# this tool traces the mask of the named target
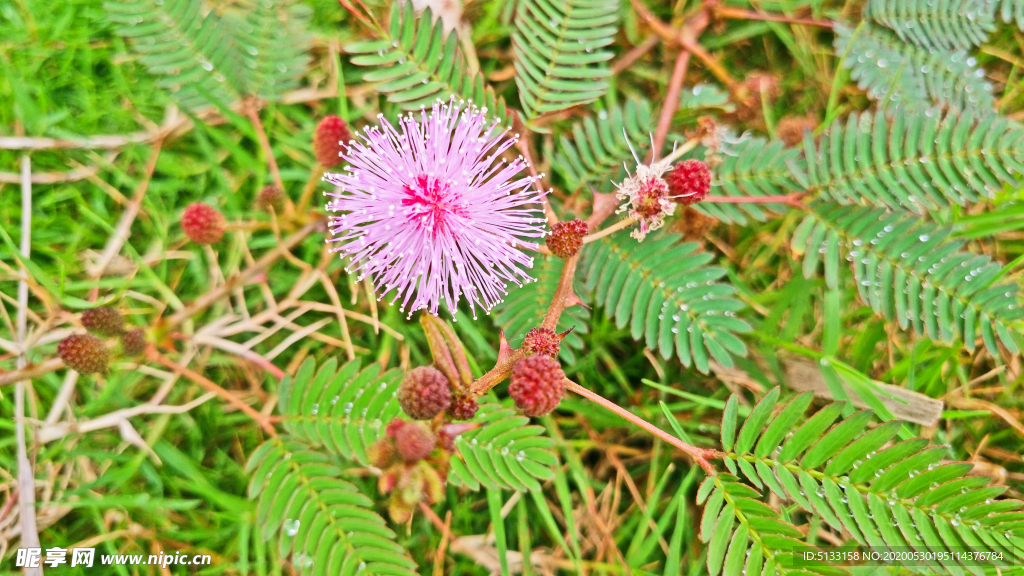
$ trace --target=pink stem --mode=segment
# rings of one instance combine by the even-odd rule
[[[706,196],[701,202],[716,203],[725,203],[738,204],[742,203],[759,204],[779,203],[788,205],[797,208],[803,209],[805,207],[798,201],[802,197],[802,193],[794,193],[794,194],[775,196],[753,196],[745,197],[715,196]]]
[[[616,414],[691,456],[695,462],[703,468],[708,475],[714,475],[718,473],[708,459],[718,457],[718,451],[697,448],[671,435],[618,405],[566,378],[564,382],[567,389],[596,403]]]

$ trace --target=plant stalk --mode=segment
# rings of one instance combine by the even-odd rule
[[[607,409],[689,455],[709,475],[715,475],[718,473],[708,459],[719,457],[718,451],[695,447],[671,435],[622,407],[592,391],[585,388],[567,378],[564,381],[566,389],[586,398]]]

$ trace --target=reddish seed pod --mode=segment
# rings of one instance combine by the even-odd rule
[[[140,354],[144,351],[146,343],[145,338],[145,331],[141,328],[134,328],[122,334],[122,348],[124,353],[129,356],[135,356]]]
[[[399,456],[406,462],[414,462],[426,458],[434,448],[437,442],[437,438],[433,432],[421,423],[408,423],[397,430],[395,438],[395,444]]]
[[[455,397],[449,409],[449,413],[453,420],[469,420],[474,417],[478,409],[478,403],[475,397],[470,394],[466,394]]]
[[[398,392],[398,401],[404,412],[413,419],[422,420],[427,420],[446,410],[451,404],[451,392],[448,379],[438,369],[431,367],[417,367],[408,372],[400,385]]]
[[[277,213],[281,212],[284,207],[285,196],[283,191],[275,185],[267,185],[258,193],[256,203],[258,208],[263,211],[269,213],[272,209]]]
[[[181,225],[186,235],[189,239],[198,244],[212,244],[218,242],[222,239],[225,229],[225,218],[219,210],[201,202],[189,205],[182,214]]]
[[[341,155],[347,148],[348,142],[353,138],[348,124],[338,116],[330,115],[322,119],[314,132],[313,148],[318,162],[326,168],[332,168],[342,163]]]
[[[669,174],[667,179],[670,196],[679,203],[685,205],[691,205],[701,201],[708,195],[711,187],[711,173],[708,167],[704,162],[694,159],[688,159],[676,164]]]
[[[367,457],[369,462],[374,466],[383,470],[387,468],[399,460],[394,437],[385,437],[370,445],[367,449]]]
[[[539,354],[556,358],[559,352],[561,337],[553,331],[549,329],[540,327],[535,327],[530,330],[525,337],[522,347],[523,351],[529,354]]]
[[[109,363],[109,352],[103,341],[95,336],[84,334],[73,334],[60,341],[57,348],[58,354],[68,367],[82,374],[88,374],[105,372]]]
[[[90,332],[105,337],[110,337],[120,335],[124,329],[124,319],[122,314],[117,310],[110,307],[105,306],[84,310],[81,315],[81,321],[84,327]]]
[[[546,242],[549,249],[555,255],[562,258],[568,258],[578,253],[583,245],[583,239],[586,235],[588,230],[587,224],[583,220],[577,219],[569,221],[561,221],[554,224],[551,229],[551,233]]]
[[[564,381],[564,374],[557,361],[548,356],[534,355],[522,359],[513,367],[509,389],[509,393],[518,408],[522,410],[527,416],[541,416],[549,413],[555,409],[564,395],[565,388]]]

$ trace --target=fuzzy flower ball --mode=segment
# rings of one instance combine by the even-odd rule
[[[453,420],[469,420],[474,417],[479,407],[476,398],[470,394],[465,394],[454,397],[448,412]]]
[[[124,330],[124,319],[121,313],[113,308],[105,306],[84,310],[81,315],[81,321],[84,327],[90,332],[101,336],[108,337],[120,335]]]
[[[313,148],[318,162],[328,169],[341,164],[344,151],[352,137],[348,124],[341,117],[330,115],[322,119],[315,130],[313,140]]]
[[[517,137],[505,138],[506,132],[486,120],[486,111],[453,100],[399,119],[397,128],[382,117],[380,127],[370,127],[346,148],[343,158],[349,164],[342,174],[326,174],[324,180],[338,187],[326,209],[342,214],[329,219],[336,250],[351,261],[347,270],[358,274],[359,279],[370,277],[380,298],[393,292],[392,304],[401,299],[402,311],[426,310],[436,315],[442,301],[453,317],[461,299],[467,300],[475,318],[477,305],[487,312],[503,299],[508,283],[520,284],[532,280],[523,269],[532,267],[533,259],[520,249],[537,249],[534,239],[545,237],[542,195],[532,188],[533,178],[512,179],[528,165],[522,156],[507,163],[500,155],[514,145]]]
[[[399,403],[405,413],[415,420],[427,420],[448,409],[451,403],[451,392],[447,378],[437,369],[430,367],[416,367],[408,372],[400,384],[397,395]]]
[[[551,234],[547,240],[547,246],[555,256],[563,258],[568,258],[578,253],[583,245],[583,240],[587,233],[588,229],[586,222],[579,219],[575,219],[570,221],[561,221],[554,224],[551,230]]]
[[[59,342],[57,348],[58,354],[68,367],[82,374],[88,374],[105,372],[109,363],[109,352],[103,341],[95,336],[84,334],[72,334]]]
[[[528,354],[539,354],[556,358],[559,352],[560,346],[561,336],[550,329],[539,327],[535,327],[530,330],[523,339],[522,350]]]
[[[142,353],[145,349],[146,343],[144,330],[141,328],[134,328],[122,334],[122,348],[124,353],[129,356],[135,356]]]
[[[399,457],[407,462],[414,462],[426,458],[434,448],[437,442],[437,437],[430,429],[419,423],[407,423],[395,432],[395,443]]]
[[[534,355],[525,358],[516,363],[512,370],[508,391],[516,406],[528,416],[535,417],[547,414],[554,410],[560,402],[565,392],[564,374],[557,361],[548,356]]]
[[[667,181],[671,197],[680,203],[686,205],[691,205],[703,200],[710,191],[712,176],[708,167],[704,162],[694,159],[687,159],[677,164],[668,174]]]
[[[222,239],[225,229],[225,218],[219,210],[202,202],[197,202],[186,207],[181,218],[181,225],[187,237],[194,242],[200,244],[212,244],[218,242]]]
[[[256,203],[258,208],[263,211],[269,213],[272,209],[276,212],[280,212],[284,207],[285,196],[283,191],[275,185],[267,185],[258,193]]]

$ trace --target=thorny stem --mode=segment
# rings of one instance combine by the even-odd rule
[[[716,475],[716,470],[709,460],[720,457],[720,453],[716,450],[702,449],[689,444],[664,431],[622,407],[592,391],[585,388],[567,378],[563,381],[567,389],[607,409],[689,455],[709,475]]]
[[[728,87],[730,91],[734,91],[738,83],[729,73],[724,66],[701,45],[695,41],[685,38],[680,40],[680,43],[683,48],[691,52],[724,84]]]
[[[659,36],[652,34],[640,44],[632,49],[612,64],[610,68],[612,73],[616,74],[630,67],[638,59],[659,43]]]
[[[690,57],[690,52],[684,49],[679,52],[677,57],[657,126],[653,138],[652,148],[649,155],[650,161],[654,162],[666,139],[674,116],[679,106],[680,94]]]
[[[515,350],[499,360],[492,369],[472,383],[470,387],[470,392],[477,396],[482,395],[501,382],[508,378],[511,373],[513,366],[520,360],[525,357],[525,353],[519,350]]]
[[[541,327],[554,331],[561,315],[565,308],[580,303],[573,290],[573,281],[579,257],[578,253],[564,260],[559,282],[549,307],[542,322]]]
[[[641,0],[630,0],[639,17],[650,25],[653,31],[667,43],[681,47],[695,56],[731,90],[738,84],[723,66],[695,40],[695,36],[707,25],[707,11],[702,11],[696,15],[679,30],[674,29],[660,20],[648,10]]]
[[[743,203],[754,204],[761,204],[778,203],[785,204],[798,209],[803,209],[806,207],[799,201],[804,193],[793,193],[793,194],[777,196],[753,196],[745,197],[741,196],[737,197],[723,196],[706,196],[702,202],[713,203],[726,203],[739,204]]]
[[[200,385],[209,392],[213,392],[243,412],[255,421],[269,434],[273,436],[277,435],[272,423],[273,419],[268,415],[260,413],[233,394],[200,374],[178,364],[158,351],[152,344],[148,344],[146,350],[146,358],[160,364],[177,374],[185,377]]]
[[[152,179],[155,168],[163,146],[163,136],[157,136],[152,147],[151,155],[146,164],[144,177],[120,218],[114,233],[109,239],[95,267],[90,274],[91,278],[95,280],[101,277],[110,263],[120,252],[124,244],[129,238],[132,224],[141,210],[142,203]],[[90,291],[89,300],[95,302],[99,293],[98,285]]]

